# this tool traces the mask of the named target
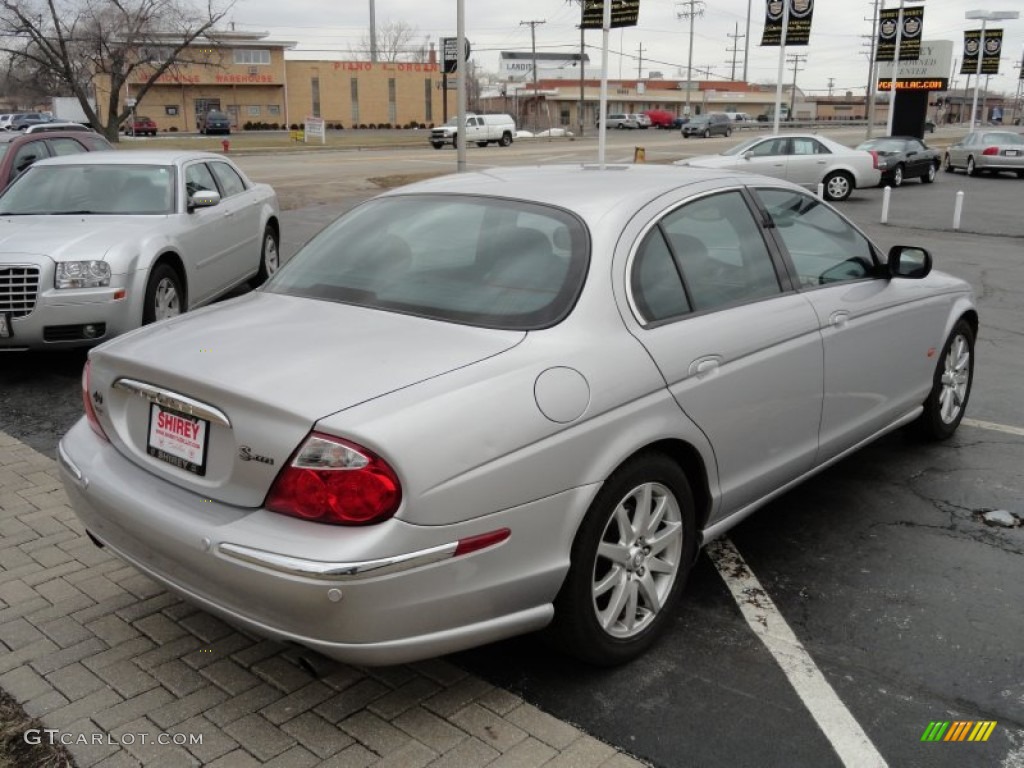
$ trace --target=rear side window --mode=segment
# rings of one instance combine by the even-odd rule
[[[213,162],[210,166],[222,189],[224,197],[230,197],[244,192],[246,188],[244,182],[236,171],[225,163],[221,162]]]
[[[517,201],[456,195],[409,195],[375,199],[349,212],[312,240],[267,285],[264,290],[423,316],[451,322],[492,328],[526,330],[545,328],[558,322],[569,313],[582,287],[587,268],[589,243],[584,225],[562,209]]]

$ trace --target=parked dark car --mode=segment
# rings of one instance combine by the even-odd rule
[[[690,118],[686,116],[679,116],[673,119],[672,128],[679,129],[690,121]]]
[[[733,122],[726,113],[713,112],[694,117],[687,123],[682,126],[681,131],[683,137],[700,136],[707,138],[713,135],[730,136],[733,129]]]
[[[156,136],[158,131],[157,125],[151,118],[144,116],[136,116],[134,120],[130,120],[125,123],[123,127],[124,132],[128,135],[135,136]]]
[[[23,113],[14,116],[9,125],[9,130],[16,131],[20,131],[30,126],[44,123],[53,122],[53,118],[49,115],[41,113]]]
[[[113,148],[105,138],[94,132],[82,130],[71,131],[48,131],[40,133],[0,133],[0,190],[4,189],[34,163],[45,158],[93,151],[112,150]]]
[[[923,141],[913,137],[903,136],[873,138],[860,144],[855,149],[876,153],[878,160],[878,168],[883,172],[880,184],[895,187],[900,187],[907,178],[920,178],[922,183],[932,183],[941,165],[941,155],[939,151],[928,147]]]
[[[198,121],[198,129],[200,133],[208,135],[214,133],[231,134],[231,118],[226,114],[216,110],[211,110],[206,113],[199,116]]]

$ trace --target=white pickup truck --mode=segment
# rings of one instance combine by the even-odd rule
[[[482,147],[490,143],[508,146],[512,144],[516,131],[515,123],[512,117],[506,114],[494,114],[478,115],[470,113],[466,115],[466,133],[468,140]],[[441,149],[444,145],[450,144],[455,148],[458,130],[457,118],[453,118],[447,122],[431,130],[430,143],[436,149]]]

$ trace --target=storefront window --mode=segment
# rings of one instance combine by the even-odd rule
[[[311,81],[312,107],[312,117],[320,117],[320,80],[318,76],[312,76]]]

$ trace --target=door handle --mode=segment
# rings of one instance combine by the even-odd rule
[[[845,311],[837,311],[830,314],[829,324],[836,329],[842,329],[848,324],[849,318],[849,312]]]
[[[690,365],[688,370],[690,376],[694,376],[698,378],[703,378],[717,372],[721,360],[717,357],[707,357],[693,361]]]

